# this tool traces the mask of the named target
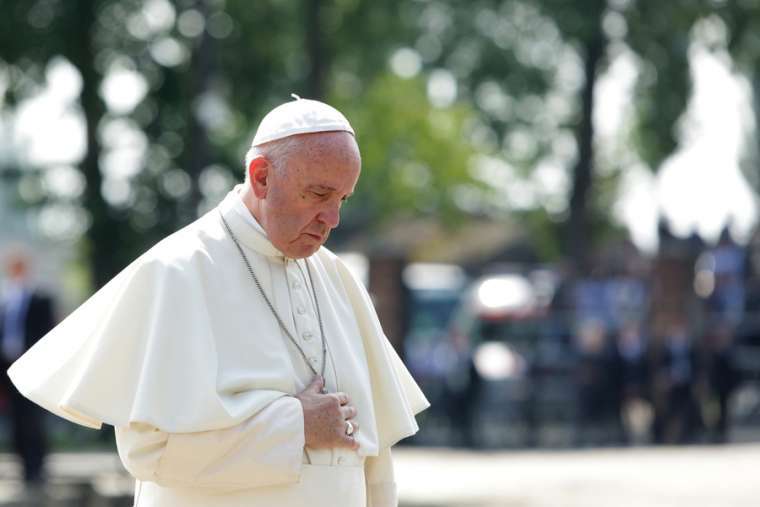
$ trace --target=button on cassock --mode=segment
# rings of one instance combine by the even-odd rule
[[[310,331],[306,331],[302,333],[302,338],[307,341],[309,341],[312,339],[313,335]]]

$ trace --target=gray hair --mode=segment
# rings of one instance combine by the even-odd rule
[[[281,171],[289,157],[299,148],[301,141],[296,135],[283,138],[256,146],[251,146],[245,156],[245,166],[244,166],[246,181],[248,178],[248,169],[252,160],[260,156],[264,157],[271,163],[275,170]]]

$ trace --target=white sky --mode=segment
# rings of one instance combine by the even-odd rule
[[[744,80],[732,74],[725,59],[710,53],[706,49],[695,47],[691,54],[696,87],[687,118],[681,130],[684,148],[665,163],[657,182],[658,201],[664,213],[671,221],[676,231],[685,234],[695,229],[706,238],[716,238],[723,226],[730,221],[735,233],[743,237],[747,236],[757,217],[756,201],[738,167],[747,133],[753,129],[749,88]]]
[[[715,241],[726,224],[730,224],[736,239],[745,240],[758,220],[756,199],[739,168],[739,161],[743,154],[743,143],[754,128],[751,111],[751,96],[747,80],[731,71],[729,57],[723,52],[711,52],[696,41],[689,52],[694,83],[693,94],[679,128],[681,148],[663,163],[662,167],[655,173],[634,159],[626,169],[621,186],[615,214],[628,227],[635,242],[640,248],[650,251],[656,249],[656,229],[659,213],[667,217],[675,234],[685,236],[696,230],[706,240]],[[630,112],[631,97],[630,93],[636,71],[630,54],[623,54],[611,67],[610,72],[600,84],[598,96],[607,96],[600,101],[596,123],[601,139],[619,135]]]

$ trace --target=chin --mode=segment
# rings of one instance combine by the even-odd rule
[[[287,256],[294,259],[301,259],[309,257],[318,251],[321,246],[321,244],[317,245],[313,245],[303,246],[299,248],[295,248],[288,252],[283,252]]]

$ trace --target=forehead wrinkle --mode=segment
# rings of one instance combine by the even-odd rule
[[[310,183],[306,185],[306,190],[317,190],[329,193],[333,193],[344,194],[348,196],[352,195],[354,191],[354,187],[352,185],[349,189],[348,183],[346,184],[346,188],[342,188],[338,185],[332,183],[318,182],[316,183]]]

